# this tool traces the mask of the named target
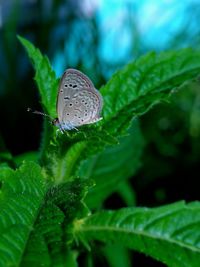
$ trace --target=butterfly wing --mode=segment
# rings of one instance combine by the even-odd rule
[[[62,76],[59,88],[57,103],[57,110],[59,122],[63,125],[71,125],[75,127],[78,126],[91,123],[98,120],[100,118],[100,114],[102,107],[102,98],[99,92],[95,89],[93,84],[89,78],[85,75],[79,71],[72,69],[68,69]]]

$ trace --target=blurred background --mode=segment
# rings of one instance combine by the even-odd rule
[[[42,52],[48,56],[58,77],[69,67],[77,68],[87,74],[93,81],[96,87],[100,88],[116,70],[121,68],[130,61],[151,50],[159,51],[189,47],[199,48],[200,42],[200,0],[188,0],[182,1],[172,0],[56,0],[0,0],[0,114],[1,118],[0,129],[0,148],[1,152],[8,150],[15,156],[28,151],[38,150],[42,125],[42,118],[32,115],[26,111],[28,106],[41,111],[40,99],[33,79],[34,72],[25,52],[15,36],[18,34],[32,41]],[[191,84],[175,97],[171,104],[159,105],[143,116],[140,121],[143,134],[146,141],[145,155],[142,160],[143,164],[141,169],[131,181],[135,194],[137,206],[157,206],[183,199],[187,201],[199,199],[198,177],[200,158],[200,88],[198,84]],[[165,266],[141,254],[133,253],[134,266]],[[113,194],[104,205],[108,208],[117,208],[125,205],[117,196]],[[9,159],[9,154],[4,153],[5,158]],[[97,262],[102,262],[98,257]],[[107,266],[105,261],[103,266]]]

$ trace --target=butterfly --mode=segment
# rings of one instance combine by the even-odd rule
[[[103,100],[100,91],[96,90],[92,82],[86,75],[79,71],[75,69],[70,68],[65,71],[61,78],[58,90],[57,103],[56,107],[58,116],[57,118],[53,119],[47,114],[37,111],[32,112],[34,113],[46,116],[52,119],[52,124],[56,126],[63,132],[66,130],[72,130],[83,125],[90,124],[100,121],[102,118],[100,115],[102,108],[103,104]],[[31,111],[29,107],[27,111]]]

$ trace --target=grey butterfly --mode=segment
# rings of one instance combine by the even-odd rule
[[[52,123],[56,126],[62,131],[76,129],[82,125],[91,124],[96,122],[102,119],[100,115],[102,108],[103,102],[102,97],[99,92],[95,89],[93,84],[91,80],[85,75],[81,72],[77,70],[73,69],[67,69],[62,76],[59,88],[57,100],[57,110],[58,118],[54,119]]]

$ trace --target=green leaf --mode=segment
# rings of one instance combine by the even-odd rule
[[[123,181],[125,182],[121,183],[120,184],[117,191],[120,196],[124,202],[125,202],[126,206],[136,206],[136,194],[131,184],[131,183],[128,182],[130,181]]]
[[[130,248],[149,255],[171,267],[199,267],[200,257],[200,202],[195,202],[186,204],[182,201],[177,203],[157,208],[126,208],[115,211],[106,211],[100,212],[79,221],[74,224],[74,234],[83,240],[99,240],[108,243],[115,242]]]
[[[57,117],[56,112],[56,107],[57,95],[59,79],[56,78],[56,74],[53,70],[47,57],[42,55],[39,49],[35,48],[33,44],[27,40],[19,36],[17,37],[25,49],[30,59],[35,70],[35,79],[40,94],[42,105],[46,111],[52,118],[52,119]],[[49,121],[45,119],[44,124],[44,129],[42,135],[42,139],[40,149],[41,153],[39,159],[41,162],[45,161],[46,154],[45,153],[51,141],[53,134],[53,128]]]
[[[9,266],[65,266],[66,262],[73,262],[76,267],[76,253],[70,253],[69,246],[73,239],[72,228],[72,221],[86,216],[90,213],[82,201],[89,187],[92,185],[90,181],[83,181],[76,179],[72,182],[56,185],[50,185],[43,169],[33,162],[25,162],[20,168],[15,171],[7,167],[0,167],[0,266],[4,267]]]
[[[33,44],[27,40],[19,36],[18,37],[19,40],[26,50],[30,59],[31,59],[33,65],[36,72],[35,77],[36,83],[37,83],[43,105],[48,112],[53,118],[56,117],[56,104],[58,85],[59,80],[57,79],[54,71],[53,70],[47,57],[42,55],[39,49],[35,48]]]
[[[25,249],[22,261],[22,266],[66,266],[66,263],[73,262],[72,266],[76,266],[76,252],[75,254],[69,251],[69,246],[72,241],[73,237],[71,229],[72,228],[71,224],[74,219],[83,217],[88,215],[89,212],[82,202],[89,185],[88,181],[83,182],[79,179],[76,179],[72,182],[50,187],[46,195],[38,216],[35,222],[34,228],[30,236]],[[41,257],[37,257],[37,255],[41,255]]]
[[[138,121],[134,121],[134,122],[128,133],[129,135],[119,139],[119,144],[108,148],[101,153],[97,155],[92,158],[85,161],[81,166],[78,175],[81,177],[88,177],[95,180],[96,186],[90,190],[86,198],[86,202],[90,208],[95,208],[102,204],[105,199],[112,193],[117,191],[122,183],[133,176],[141,165],[141,161],[140,159],[143,151],[144,145],[144,140],[139,127]]]
[[[0,168],[0,179],[1,183],[0,196],[0,266],[19,266],[22,258],[25,247],[31,231],[33,227],[45,193],[44,178],[41,172],[41,168],[34,163],[26,163],[21,166],[19,170],[15,171],[7,167],[3,168]]]
[[[117,72],[101,90],[104,100],[104,107],[103,111],[104,123],[104,129],[108,130],[109,133],[117,134],[118,135],[126,129],[128,123],[134,115],[135,116],[140,115],[156,104],[164,100],[168,100],[170,95],[174,89],[181,86],[185,82],[196,77],[200,71],[200,52],[190,49],[180,49],[182,50],[165,52],[158,54],[152,52],[127,65],[122,70]]]
[[[14,157],[14,160],[17,166],[19,166],[23,163],[24,159],[26,161],[33,161],[37,163],[38,161],[38,154],[40,154],[36,151],[28,151],[30,152],[26,152],[22,154],[18,155]]]
[[[72,267],[78,267],[77,259],[78,253],[75,251],[69,251],[71,250],[67,251],[65,266]]]
[[[113,244],[115,245],[108,245],[103,248],[103,250],[105,257],[106,257],[110,267],[131,267],[131,262],[129,253],[128,248],[127,250],[124,246]]]
[[[56,183],[60,183],[64,181],[69,181],[73,176],[76,177],[79,175],[77,171],[78,171],[80,162],[86,158],[98,152],[104,148],[108,144],[116,144],[117,140],[108,134],[104,131],[98,132],[94,129],[90,129],[84,133],[83,131],[78,132],[74,132],[69,134],[66,132],[63,137],[62,134],[59,135],[54,138],[51,143],[48,147],[45,152],[47,156],[43,164],[47,167],[50,174],[56,179]],[[86,141],[84,136],[88,139]]]

